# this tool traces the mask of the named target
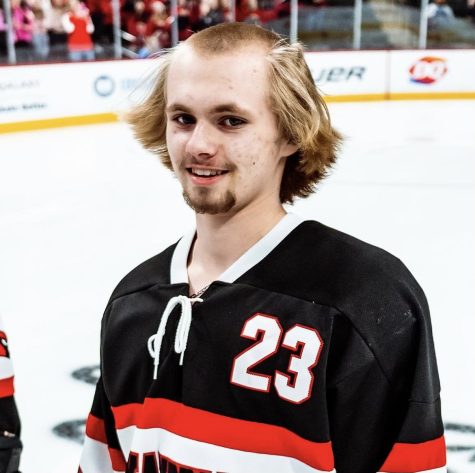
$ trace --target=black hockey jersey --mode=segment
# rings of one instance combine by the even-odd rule
[[[187,260],[194,232],[129,273],[114,290],[103,317],[101,344],[101,375],[86,427],[86,437],[79,470],[83,473],[153,473],[160,472],[285,473],[298,472],[385,473],[445,472],[446,457],[440,409],[439,384],[428,309],[423,292],[403,264],[388,253],[314,221],[304,221],[290,213],[220,276],[198,299],[189,299]]]

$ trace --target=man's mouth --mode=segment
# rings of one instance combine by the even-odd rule
[[[203,177],[212,177],[221,175],[226,173],[229,172],[225,170],[213,169],[207,168],[209,169],[198,168],[190,167],[192,168],[187,168],[188,173],[189,173],[196,176]]]

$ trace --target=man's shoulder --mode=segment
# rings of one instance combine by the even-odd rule
[[[359,293],[358,289],[369,286],[373,292],[385,285],[396,285],[402,282],[417,286],[416,281],[401,260],[385,250],[315,221],[303,221],[274,251],[262,264],[259,272],[263,279],[284,278],[286,285],[310,292],[309,296],[316,290],[321,293],[328,292],[328,299],[337,299]]]
[[[386,250],[338,230],[328,227],[317,222],[308,222],[315,235],[315,241],[319,248],[315,254],[313,263],[325,268],[328,274],[342,280],[346,283],[356,279],[361,284],[367,282],[371,284],[382,279],[386,281],[406,279],[415,282],[412,275],[401,260]]]
[[[391,330],[421,314],[428,313],[424,293],[411,273],[401,261],[387,251],[315,221],[305,221],[298,227],[265,259],[243,278],[244,282],[336,309],[363,333],[375,326]]]
[[[307,222],[302,230],[302,243],[310,254],[303,259],[305,279],[302,283],[308,292],[313,294],[314,302],[330,306],[337,309],[344,320],[352,326],[370,349],[390,380],[397,379],[398,373],[409,366],[404,362],[412,356],[420,333],[430,330],[430,319],[428,305],[423,291],[414,277],[401,260],[381,248],[367,243],[344,233],[315,222]]]
[[[309,222],[309,232],[313,233],[316,249],[312,253],[311,262],[314,273],[316,269],[324,281],[328,280],[327,287],[329,291],[336,290],[343,300],[363,299],[367,298],[376,301],[378,297],[383,297],[390,299],[395,296],[404,298],[404,293],[422,294],[422,290],[412,274],[401,260],[389,252],[377,246],[373,245],[347,234],[315,222]]]
[[[148,259],[140,264],[128,273],[119,283],[114,290],[110,298],[109,303],[116,299],[126,295],[146,289],[151,286],[158,284],[170,284],[170,265],[176,243],[170,246],[158,254]]]

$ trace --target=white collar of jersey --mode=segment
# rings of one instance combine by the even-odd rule
[[[266,235],[259,240],[218,277],[217,280],[229,283],[233,282],[263,259],[293,230],[305,220],[293,213],[287,213]],[[196,228],[184,235],[178,243],[174,251],[171,263],[170,274],[170,278],[171,284],[184,283],[188,283],[187,263],[190,250],[196,233]]]

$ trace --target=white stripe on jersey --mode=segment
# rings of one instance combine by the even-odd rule
[[[139,429],[133,427],[117,430],[121,445],[131,445],[131,451],[138,453],[157,452],[174,462],[194,468],[231,473],[258,473],[267,472],[290,473],[335,473],[335,470],[327,472],[313,468],[294,458],[276,455],[264,454],[231,449],[182,437],[159,428]],[[124,450],[125,456],[129,456],[129,450]],[[129,441],[133,435],[132,443]]]
[[[86,436],[84,443],[80,462],[80,466],[83,473],[120,473],[113,470],[109,452],[107,445],[103,443],[90,438]]]
[[[0,358],[0,379],[4,379],[12,377],[14,374],[13,369],[13,365],[10,359],[2,356]]]
[[[136,430],[136,426],[132,426],[116,430],[121,449],[124,454],[125,458],[127,458],[130,451]]]
[[[227,269],[218,277],[215,280],[231,283],[233,282],[263,259],[280,243],[298,226],[305,220],[297,215],[292,213],[288,213],[265,235],[242,255]],[[172,284],[177,283],[188,283],[187,261],[196,231],[197,230],[193,229],[180,239],[174,251],[171,262],[170,269],[170,280]]]

